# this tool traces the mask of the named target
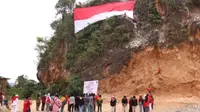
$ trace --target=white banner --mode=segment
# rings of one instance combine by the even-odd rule
[[[84,84],[84,94],[88,93],[91,94],[89,93],[93,93],[97,94],[98,86],[98,80],[94,80],[92,81],[85,81]]]

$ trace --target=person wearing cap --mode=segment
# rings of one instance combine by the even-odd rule
[[[126,108],[128,103],[128,100],[125,94],[124,97],[122,99],[122,112],[126,112]]]
[[[116,96],[112,96],[110,103],[111,108],[111,112],[116,112],[116,105],[117,101],[115,97]]]
[[[18,97],[20,96],[16,95],[12,98],[12,104],[11,105],[12,107],[11,112],[17,112],[18,110]]]

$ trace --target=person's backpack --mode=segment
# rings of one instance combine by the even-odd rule
[[[138,99],[132,99],[132,103],[131,101],[132,106],[137,106],[138,105],[137,100]]]
[[[100,97],[97,101],[97,104],[100,105],[101,105],[103,101]]]

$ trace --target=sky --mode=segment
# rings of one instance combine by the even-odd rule
[[[37,62],[38,64],[37,55],[37,51],[34,50],[36,46],[36,37],[40,36],[41,37],[49,37],[53,35],[53,31],[50,27],[50,23],[56,19],[56,12],[55,8],[54,8],[58,0],[0,0],[0,15],[1,13],[0,20],[0,76],[1,76],[9,78],[12,78],[8,81],[14,83],[15,81],[18,76],[23,74],[28,76],[29,79],[33,79],[37,81],[36,75],[37,71]],[[79,0],[78,1],[84,2],[87,0]]]
[[[18,76],[23,74],[28,76],[30,80],[31,79],[37,80],[36,76],[37,70],[36,71],[38,59],[37,58],[37,53],[34,49],[36,45],[36,37],[39,36],[45,37],[49,37],[53,34],[53,30],[50,27],[50,23],[57,18],[56,17],[55,15],[56,11],[54,7],[57,2],[57,0],[0,0],[0,15],[1,13],[0,20],[0,76],[11,78],[12,79],[8,82],[15,82],[15,81]]]
[[[36,37],[40,36],[41,37],[50,37],[53,35],[53,31],[50,26],[50,23],[56,19],[56,13],[55,6],[58,0],[0,0],[0,15],[1,13],[0,20],[0,76],[1,76],[9,78],[12,78],[8,81],[14,83],[15,81],[18,76],[23,74],[28,76],[29,79],[33,79],[37,81],[36,75],[37,71],[37,62],[38,64],[37,55],[37,51],[34,50],[36,46]],[[78,1],[84,2],[87,0],[79,0]]]

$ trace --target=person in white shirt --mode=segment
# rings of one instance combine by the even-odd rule
[[[48,93],[46,97],[46,112],[49,112],[50,111],[51,101],[50,93]]]
[[[74,112],[75,106],[75,97],[74,96],[70,96],[69,101],[70,99],[70,112]]]
[[[12,99],[12,104],[11,105],[12,107],[11,112],[17,112],[18,110],[18,105],[19,101],[18,100],[19,96],[17,95],[15,95]]]

